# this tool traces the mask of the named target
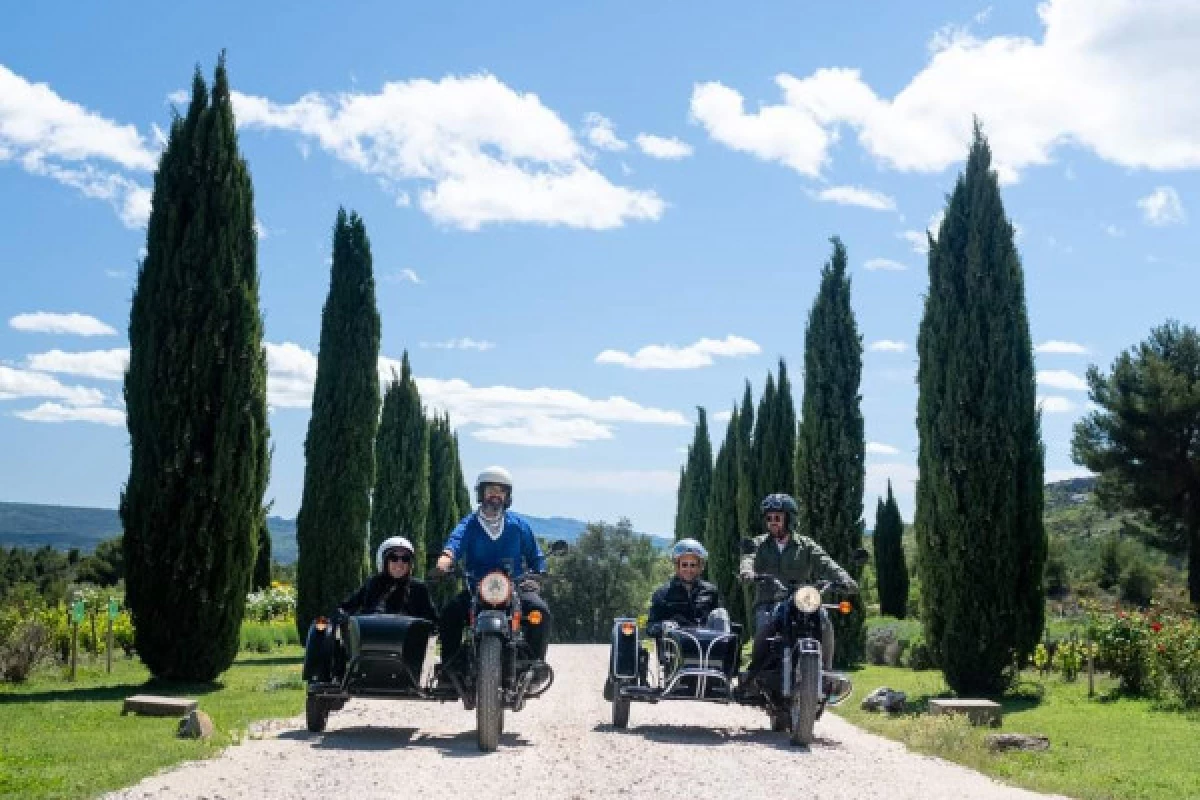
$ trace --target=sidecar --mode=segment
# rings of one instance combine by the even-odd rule
[[[460,699],[456,689],[434,686],[434,624],[425,619],[393,614],[372,614],[343,617],[336,621],[321,617],[313,622],[308,632],[302,677],[306,684],[306,720],[309,731],[319,732],[325,729],[330,712],[340,710],[351,697],[442,701]]]
[[[614,621],[609,664],[609,676],[605,692],[612,705],[613,726],[623,729],[627,727],[632,702],[656,703],[665,700],[689,700],[728,703],[734,700],[734,682],[739,670],[742,641],[741,625],[730,625],[727,616],[715,616],[704,626],[671,628],[654,638],[656,667],[651,669],[652,658],[643,645],[643,635],[635,619],[621,618]]]

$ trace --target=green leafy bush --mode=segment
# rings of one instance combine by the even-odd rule
[[[294,587],[274,582],[271,586],[260,591],[251,593],[247,596],[245,615],[244,619],[248,621],[259,622],[294,620],[296,605],[296,593]]]
[[[922,636],[918,636],[910,643],[908,654],[908,665],[910,669],[918,671],[933,669],[935,665],[933,661],[932,653],[930,649]]]
[[[1120,691],[1133,695],[1147,695],[1151,688],[1149,684],[1151,659],[1151,622],[1144,613],[1123,611],[1094,616],[1090,626],[1091,636],[1097,644],[1100,665],[1120,681]]]
[[[1192,619],[1166,615],[1151,622],[1152,659],[1151,663],[1152,681],[1160,697],[1172,694],[1185,709],[1200,709],[1200,626]]]
[[[271,652],[289,644],[300,645],[299,636],[294,623],[290,620],[266,622],[257,622],[246,620],[241,627],[240,650],[245,651],[263,653]]]

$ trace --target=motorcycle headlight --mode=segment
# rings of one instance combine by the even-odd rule
[[[804,613],[812,613],[817,611],[822,605],[822,600],[820,592],[814,587],[810,586],[805,586],[796,590],[793,596],[793,602],[797,610]]]
[[[479,583],[478,590],[480,598],[485,604],[497,606],[506,604],[511,596],[512,585],[510,580],[501,572],[492,572],[485,576]]]

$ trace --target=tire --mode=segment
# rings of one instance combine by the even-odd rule
[[[306,698],[306,722],[308,731],[315,733],[319,733],[325,730],[330,712],[330,707],[320,698],[309,694]]]
[[[790,713],[791,743],[797,745],[811,745],[814,739],[814,728],[817,711],[819,687],[819,654],[803,654],[799,658],[795,667],[795,677]]]
[[[483,752],[492,752],[497,749],[499,737],[503,727],[503,713],[501,676],[503,668],[502,657],[503,644],[498,636],[484,636],[480,643],[478,658],[477,703],[476,707],[478,747]]]
[[[616,729],[623,730],[627,729],[629,720],[631,704],[632,701],[628,698],[621,697],[619,693],[620,685],[614,686],[614,693],[612,703],[612,721],[613,725]]]
[[[770,712],[770,727],[773,732],[783,732],[788,731],[790,724],[790,714],[786,712]]]

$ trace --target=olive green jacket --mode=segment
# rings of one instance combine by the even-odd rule
[[[755,537],[756,552],[742,556],[740,574],[767,574],[778,578],[785,586],[794,580],[798,585],[812,584],[819,580],[827,580],[857,590],[857,584],[845,570],[840,566],[813,540],[793,531],[785,548],[781,552],[773,538],[766,534]],[[756,586],[754,605],[772,604],[775,600],[773,586],[759,582]]]

